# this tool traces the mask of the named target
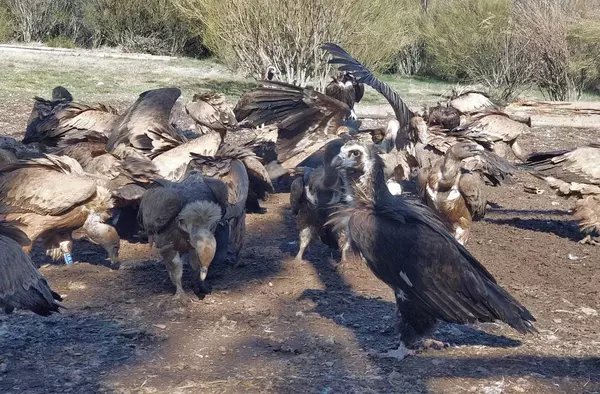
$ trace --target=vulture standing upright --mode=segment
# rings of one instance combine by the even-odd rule
[[[357,119],[355,111],[355,104],[361,101],[364,95],[364,84],[357,82],[355,77],[350,73],[344,72],[338,77],[333,77],[331,82],[325,87],[325,94],[338,100],[345,103],[350,109],[351,113],[348,117],[355,120]]]
[[[0,308],[4,308],[6,313],[11,313],[15,308],[28,309],[42,316],[47,316],[54,312],[58,312],[61,305],[58,301],[62,300],[60,296],[51,290],[43,276],[38,271],[27,254],[22,250],[22,246],[28,246],[30,242],[26,235],[16,227],[14,223],[0,220]]]
[[[184,291],[182,286],[183,258],[186,253],[195,275],[194,293],[200,298],[211,291],[205,283],[210,265],[215,262],[225,260],[227,254],[229,235],[229,228],[227,224],[229,207],[227,185],[216,179],[206,178],[193,170],[182,182],[160,181],[161,185],[149,189],[141,199],[139,214],[142,224],[147,233],[150,244],[157,247],[167,268],[171,280],[176,289],[175,298],[184,301]]]
[[[390,194],[384,180],[383,164],[374,148],[351,142],[344,146],[334,163],[345,169],[351,187],[354,204],[347,209],[338,211],[331,219],[333,225],[347,230],[350,245],[363,259],[376,276],[392,288],[396,295],[398,324],[401,342],[400,347],[387,355],[402,358],[412,353],[408,348],[435,346],[440,342],[421,340],[432,334],[437,320],[461,324],[502,320],[521,333],[535,332],[533,315],[497,283],[493,276],[449,233],[441,220],[424,204]]]
[[[240,254],[245,241],[246,221],[245,210],[249,187],[249,179],[247,171],[242,161],[245,156],[253,156],[254,154],[250,151],[237,147],[228,144],[224,144],[214,157],[192,154],[193,158],[189,164],[188,171],[197,170],[205,176],[222,181],[227,187],[227,200],[229,207],[229,211],[228,215],[230,223],[230,243],[233,255],[233,262],[236,266],[239,262]]]
[[[435,211],[447,222],[449,229],[460,244],[465,245],[468,240],[472,220],[478,220],[485,216],[487,201],[484,192],[484,185],[479,175],[469,172],[461,171],[462,160],[481,154],[484,150],[481,146],[472,142],[462,142],[454,145],[447,151],[444,158],[435,163],[430,167],[424,167],[419,170],[417,179],[419,195],[427,205]]]
[[[18,226],[33,243],[39,238],[43,239],[47,252],[52,258],[57,259],[62,255],[70,257],[72,243],[70,234],[74,230],[84,227],[94,242],[101,245],[108,253],[111,263],[116,264],[119,250],[119,238],[114,228],[104,223],[109,217],[114,203],[110,192],[106,187],[100,186],[102,182],[85,174],[77,161],[66,156],[45,155],[39,159],[23,160],[0,169],[0,218],[18,221]],[[26,253],[30,251],[31,246],[25,246]]]
[[[342,232],[336,232],[329,226],[325,225],[330,214],[336,210],[343,203],[344,191],[343,180],[337,168],[331,168],[331,162],[339,153],[345,142],[342,138],[329,142],[325,147],[322,165],[315,169],[307,168],[302,176],[295,179],[291,186],[290,197],[290,203],[293,214],[297,215],[297,225],[299,233],[299,250],[296,256],[296,260],[301,260],[308,245],[317,235],[327,245],[332,248],[339,248],[342,252],[342,260],[345,260],[345,238]]]
[[[600,193],[600,144],[592,144],[575,149],[532,154],[521,167],[545,180],[551,188],[555,189],[558,195],[569,197],[574,196],[578,199],[574,212],[574,216],[579,222],[579,228],[587,235],[579,243],[600,244]]]

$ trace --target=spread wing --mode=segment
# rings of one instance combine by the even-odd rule
[[[59,215],[83,203],[95,195],[96,191],[96,181],[84,175],[80,165],[75,160],[65,156],[45,155],[41,158],[22,161],[7,166],[0,170],[0,204],[8,206],[14,210],[32,212],[44,215]]]
[[[276,144],[278,159],[282,163],[295,156],[310,151],[309,155],[324,145],[330,138],[335,137],[341,123],[350,113],[350,109],[345,103],[318,92],[310,88],[304,88],[280,82],[264,81],[260,87],[245,94],[240,100],[234,110],[237,119],[245,125],[256,127],[263,125],[276,124],[278,128],[278,136]]]
[[[385,97],[392,107],[397,119],[400,123],[400,130],[402,131],[408,128],[410,124],[410,120],[414,115],[398,94],[388,85],[374,76],[367,68],[355,59],[339,46],[332,43],[327,43],[321,47],[331,54],[332,58],[329,62],[333,64],[339,64],[339,71],[346,71],[352,73],[358,82],[364,83],[372,87]]]
[[[55,146],[62,138],[81,138],[86,136],[89,132],[96,133],[108,137],[119,120],[119,116],[113,108],[100,104],[92,106],[74,103],[69,103],[68,105],[59,107],[37,125],[38,140],[46,145]]]
[[[124,158],[126,149],[130,148],[150,158],[154,157],[185,142],[185,138],[176,132],[169,122],[170,114],[175,103],[182,92],[176,88],[162,88],[143,92],[133,105],[127,110],[111,135],[107,145],[107,150]]]
[[[540,177],[552,177],[567,182],[572,182],[596,185],[600,185],[600,144],[590,144],[590,145],[578,148],[568,151],[565,150],[552,152],[538,153],[531,155],[521,167]]]

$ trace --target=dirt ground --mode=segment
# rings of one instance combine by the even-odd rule
[[[76,243],[73,253],[75,265],[51,264],[38,247],[32,256],[53,288],[65,297],[66,310],[45,319],[24,311],[0,316],[0,393],[486,393],[600,393],[600,247],[577,244],[581,236],[569,212],[575,201],[558,198],[541,181],[521,173],[516,184],[487,189],[493,206],[485,220],[474,224],[468,247],[503,285],[536,315],[539,335],[521,336],[502,323],[470,326],[440,325],[435,337],[454,345],[442,351],[430,351],[399,361],[375,355],[398,345],[394,330],[394,306],[392,292],[358,260],[339,264],[339,255],[318,243],[311,245],[303,261],[292,260],[298,248],[295,221],[289,209],[289,194],[274,194],[265,205],[269,212],[263,215],[249,215],[242,267],[213,266],[208,278],[214,292],[203,300],[193,299],[190,270],[186,267],[183,284],[193,300],[185,307],[172,300],[173,289],[165,269],[147,245],[121,243],[121,270],[109,270],[103,249],[86,243]],[[592,129],[535,129],[523,138],[523,147],[530,151],[573,147],[589,142],[600,142],[600,131]],[[27,118],[20,103],[3,103],[0,124],[7,125],[3,133],[18,136]],[[545,190],[540,196],[523,192],[523,183]]]

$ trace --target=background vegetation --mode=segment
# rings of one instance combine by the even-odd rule
[[[341,0],[72,0],[0,0],[0,41],[41,41],[50,46],[93,48],[103,46],[118,47],[125,51],[200,57],[214,55],[228,66],[259,77],[272,65],[283,79],[301,84],[310,83],[321,87],[329,71],[325,54],[318,48],[322,42],[332,41],[340,44],[375,71],[436,77],[446,81],[480,84],[501,98],[512,99],[525,89],[537,87],[550,99],[559,100],[578,98],[584,90],[600,89],[600,0],[357,0],[350,2]]]

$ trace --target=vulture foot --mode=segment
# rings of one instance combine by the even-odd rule
[[[182,305],[182,306],[186,306],[192,302],[192,301],[188,295],[184,292],[176,292],[172,299],[173,301]]]
[[[410,346],[416,350],[424,351],[425,350],[442,350],[450,346],[448,343],[443,342],[432,339],[424,339],[417,342],[412,346]]]
[[[377,356],[384,358],[394,358],[399,361],[400,361],[409,356],[413,356],[417,353],[413,350],[409,349],[401,342],[398,348],[399,349],[392,350],[382,353],[378,353]]]
[[[584,238],[578,242],[579,244],[598,245],[600,245],[600,237],[593,237],[589,234]]]
[[[211,290],[209,286],[204,282],[195,285],[193,290],[199,300],[203,300],[207,295],[211,293]]]

